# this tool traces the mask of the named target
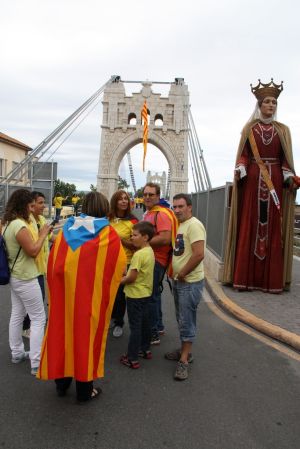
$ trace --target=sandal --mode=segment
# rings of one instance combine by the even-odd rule
[[[90,399],[90,400],[98,398],[101,393],[102,393],[102,389],[99,387],[94,387],[91,394]]]
[[[132,361],[128,359],[128,355],[126,354],[125,354],[121,356],[120,361],[120,362],[126,366],[127,366],[133,369],[137,369],[140,368],[140,365],[138,361]]]
[[[77,401],[82,404],[94,399],[98,398],[101,393],[102,393],[102,389],[99,387],[94,387],[93,389],[90,397],[83,399],[81,399],[77,398]]]
[[[148,360],[152,359],[152,352],[150,350],[144,351],[140,350],[138,354],[138,356]]]

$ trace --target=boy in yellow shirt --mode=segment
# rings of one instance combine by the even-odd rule
[[[122,356],[120,360],[122,364],[137,370],[140,366],[138,358],[140,356],[146,359],[151,359],[152,355],[150,351],[151,331],[151,327],[149,305],[152,293],[154,265],[155,260],[153,251],[149,243],[154,234],[154,228],[151,223],[143,221],[133,225],[131,241],[137,250],[133,256],[126,276],[122,279],[121,284],[125,285],[124,291],[126,296],[127,304],[127,309],[130,332],[128,347],[128,352]]]

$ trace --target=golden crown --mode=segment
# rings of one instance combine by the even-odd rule
[[[252,93],[254,94],[257,99],[258,100],[262,100],[266,97],[269,96],[273,97],[277,99],[282,91],[283,89],[283,81],[279,84],[274,83],[273,78],[271,78],[271,82],[266,84],[262,83],[260,79],[258,79],[258,84],[254,88],[250,83]]]

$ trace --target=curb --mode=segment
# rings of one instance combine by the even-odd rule
[[[224,310],[242,322],[264,334],[274,339],[284,343],[290,346],[300,352],[300,336],[284,329],[276,325],[274,325],[260,318],[238,306],[236,303],[226,296],[220,284],[212,276],[207,268],[205,277],[206,281],[206,287],[215,302]]]

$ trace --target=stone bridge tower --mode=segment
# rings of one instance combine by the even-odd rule
[[[141,82],[142,88],[140,92],[127,96],[125,91],[124,82],[118,77],[113,77],[111,82],[104,91],[102,127],[99,164],[97,180],[97,189],[109,198],[117,190],[118,174],[119,167],[122,159],[131,148],[142,142],[143,128],[141,121],[141,112],[145,99],[147,103],[148,116],[150,116],[148,142],[156,146],[164,155],[168,161],[170,172],[170,197],[181,192],[188,192],[188,140],[187,117],[189,105],[189,96],[188,87],[182,78],[176,78],[174,82],[170,84],[170,89],[168,97],[163,97],[158,93],[153,93],[151,87],[154,82]]]

